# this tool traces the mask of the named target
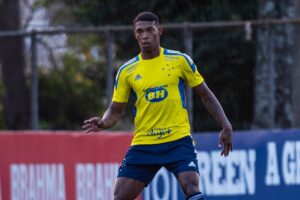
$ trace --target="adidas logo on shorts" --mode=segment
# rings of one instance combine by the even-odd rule
[[[188,166],[191,167],[196,167],[195,163],[192,161],[191,161]]]

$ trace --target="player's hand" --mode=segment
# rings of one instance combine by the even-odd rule
[[[219,136],[219,145],[222,146],[223,150],[222,148],[221,156],[226,156],[224,157],[228,156],[230,151],[232,151],[233,146],[232,143],[232,127],[230,126],[224,128],[223,129],[220,133]]]
[[[84,126],[83,124],[82,128],[85,129],[85,133],[93,132],[96,131],[100,131],[104,129],[104,123],[102,119],[103,118],[98,117],[94,117],[84,121]]]

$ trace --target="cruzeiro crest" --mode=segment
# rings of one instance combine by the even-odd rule
[[[163,85],[165,86],[160,86],[152,88],[148,88],[146,91],[145,97],[147,101],[152,102],[158,102],[163,101],[166,97],[167,99],[168,93],[167,88],[166,90],[167,85]]]

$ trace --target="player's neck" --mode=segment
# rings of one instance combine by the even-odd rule
[[[150,51],[145,51],[145,50],[143,51],[142,49],[141,53],[142,59],[146,60],[147,59],[152,59],[159,56],[160,54],[160,46],[158,46],[158,47]]]

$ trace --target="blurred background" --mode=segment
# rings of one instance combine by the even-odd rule
[[[138,46],[132,34],[132,22],[135,16],[142,11],[152,11],[158,14],[165,29],[162,39],[162,47],[181,51],[190,55],[198,67],[199,72],[203,75],[208,85],[219,99],[235,130],[291,128],[300,127],[300,0],[249,0],[245,1],[233,0],[166,0],[162,1],[156,0],[143,1],[133,0],[125,1],[109,0],[0,0],[0,129],[11,130],[37,129],[42,130],[80,130],[84,119],[97,115],[102,115],[111,100],[115,74],[120,66],[139,52]],[[188,89],[190,118],[194,132],[203,132],[219,130],[218,124],[210,116],[199,100]],[[131,99],[127,107],[126,114],[123,119],[113,130],[133,130],[133,100]]]

